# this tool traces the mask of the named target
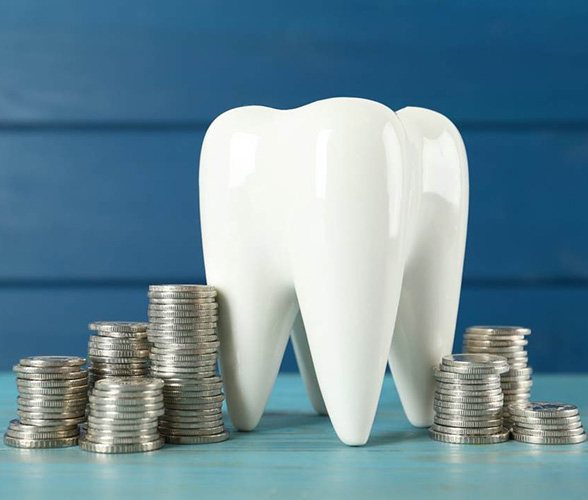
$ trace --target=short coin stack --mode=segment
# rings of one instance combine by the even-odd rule
[[[78,424],[85,420],[85,411],[87,402],[88,372],[82,368],[85,363],[84,358],[65,356],[35,356],[22,359],[13,369],[17,375],[17,386],[19,394],[17,401],[19,419],[11,421],[4,437],[5,445],[22,448],[52,448],[74,446],[78,444],[79,430]]]
[[[127,376],[144,377],[149,374],[149,345],[147,337],[147,323],[140,322],[102,321],[91,323],[89,328],[97,333],[89,337],[88,356],[91,362],[90,373],[90,388],[98,380],[108,376]]]
[[[161,448],[165,442],[158,432],[158,419],[163,413],[163,397],[162,393],[163,381],[158,379],[131,377],[109,377],[97,381],[90,399],[90,409],[86,431],[80,439],[80,447],[86,451],[101,453],[127,453],[152,451]]]
[[[224,398],[221,379],[216,370],[219,342],[217,334],[218,306],[214,287],[202,285],[152,285],[149,289],[149,339],[151,343],[151,374],[164,380],[165,415],[160,419],[160,431],[168,443],[179,444],[202,444],[220,442],[228,439],[228,433],[223,426],[222,405]]]
[[[515,440],[533,444],[551,444],[556,445],[581,443],[586,441],[587,436],[581,422],[578,408],[574,405],[563,403],[535,402],[529,402],[524,404],[514,404],[509,407],[513,422],[513,436]]]
[[[527,336],[531,335],[531,329],[517,326],[474,326],[466,329],[464,336],[464,353],[483,353],[499,355],[505,357],[509,365],[509,371],[501,375],[502,390],[504,395],[503,419],[505,428],[512,428],[512,423],[508,407],[511,404],[524,403],[529,401],[532,384],[532,368],[528,366],[528,355],[525,347],[528,343]]]
[[[455,354],[444,356],[440,365],[434,372],[437,383],[434,404],[434,423],[429,432],[433,439],[447,443],[464,444],[492,444],[509,440],[509,431],[502,426],[502,411],[503,399],[500,382],[500,374],[509,370],[506,360],[499,356],[480,354]]]

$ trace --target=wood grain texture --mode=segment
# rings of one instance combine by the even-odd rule
[[[583,500],[588,486],[588,446],[537,446],[512,441],[498,445],[476,446],[447,445],[430,440],[425,429],[413,429],[404,417],[391,378],[386,378],[371,439],[365,447],[355,448],[343,446],[337,439],[327,418],[314,415],[307,401],[301,380],[296,376],[281,375],[278,381],[265,414],[257,431],[246,433],[233,432],[230,440],[220,444],[201,446],[167,446],[153,453],[103,456],[84,452],[77,448],[23,452],[0,444],[0,493],[3,498],[26,498],[45,499],[78,497],[81,490],[88,500],[110,498],[160,498],[173,499],[196,498],[285,499],[296,498],[321,499],[394,498],[411,499],[474,498],[478,499],[517,498]],[[587,376],[535,376],[534,394],[540,399],[560,399],[576,403],[585,416],[588,411]],[[15,416],[15,392],[12,374],[1,374],[0,379],[0,417],[4,423]]]
[[[199,152],[203,133],[190,131],[83,131],[62,133],[57,131],[0,132],[0,158],[6,159],[0,169],[0,239],[2,246],[0,281],[53,280],[119,281],[204,280],[199,223],[197,178]],[[588,239],[585,216],[588,211],[588,199],[584,193],[588,180],[588,132],[465,131],[464,135],[470,162],[471,202],[465,272],[466,283],[470,280],[588,280]]]
[[[22,287],[0,288],[0,312],[2,319],[2,330],[0,334],[0,370],[8,369],[22,357],[37,354],[66,354],[86,356],[88,335],[87,323],[98,320],[115,320],[146,321],[147,283],[143,286],[79,286],[26,288]],[[530,363],[538,372],[588,372],[588,338],[585,334],[586,305],[588,301],[588,287],[528,287],[514,288],[471,287],[465,286],[462,293],[454,352],[461,352],[461,331],[473,324],[520,324],[531,327],[534,331],[528,346]],[[288,349],[282,365],[284,371],[297,371],[292,349]]]
[[[588,86],[588,60],[587,3],[577,0],[560,4],[549,0],[516,2],[467,2],[355,0],[317,2],[310,0],[291,2],[189,1],[100,2],[57,0],[48,5],[34,0],[5,0],[0,18],[0,120],[6,123],[207,122],[225,109],[244,104],[264,104],[279,107],[293,107],[324,97],[346,95],[372,98],[396,108],[417,104],[444,112],[459,122],[556,123],[586,124],[588,120],[585,91]]]

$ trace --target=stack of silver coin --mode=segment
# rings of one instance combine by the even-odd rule
[[[151,345],[151,374],[164,380],[165,415],[160,419],[160,431],[167,442],[177,444],[202,444],[220,442],[228,439],[228,433],[223,426],[222,407],[224,399],[221,379],[217,371],[217,361],[219,342],[217,334],[218,306],[214,287],[202,285],[152,285],[149,289],[149,327],[148,334]]]
[[[19,419],[11,421],[4,437],[5,445],[22,448],[52,448],[74,446],[78,444],[79,430],[78,425],[85,420],[85,411],[87,402],[88,372],[83,367],[85,359],[79,357],[61,356],[35,356],[22,359],[13,369],[17,376],[17,386],[19,395],[17,401]]]
[[[581,443],[586,441],[587,436],[580,419],[578,408],[574,405],[563,403],[535,402],[529,402],[510,405],[510,412],[513,422],[513,436],[515,440],[533,444],[551,444],[556,445]]]
[[[90,390],[96,381],[105,377],[128,376],[144,377],[149,375],[149,343],[147,337],[147,323],[139,322],[103,321],[89,324],[89,329],[97,333],[89,337],[88,357],[91,362],[89,370]]]
[[[131,377],[107,377],[96,382],[93,392],[90,396],[90,409],[87,426],[80,440],[80,447],[86,451],[101,453],[128,453],[152,451],[161,448],[165,443],[158,430],[158,419],[164,412],[162,388],[164,382],[159,379]]]
[[[483,354],[454,354],[443,357],[439,368],[435,370],[436,388],[434,403],[434,423],[429,432],[433,439],[447,443],[464,444],[492,444],[509,440],[509,430],[503,427],[502,418],[503,397],[500,382],[500,375],[508,370],[508,365],[505,359],[499,356]]]
[[[514,326],[474,326],[466,329],[463,346],[466,353],[483,353],[499,355],[505,357],[509,365],[509,370],[501,376],[502,389],[504,396],[503,418],[505,427],[512,428],[512,420],[508,408],[510,404],[524,403],[530,400],[532,383],[532,368],[528,366],[528,355],[526,351],[527,337],[532,333],[529,328]]]

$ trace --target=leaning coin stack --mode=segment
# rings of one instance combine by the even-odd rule
[[[91,365],[89,369],[90,390],[96,381],[108,376],[126,376],[144,377],[149,374],[149,345],[147,337],[147,323],[141,322],[102,321],[90,323],[89,329],[97,333],[89,337],[88,355]]]
[[[434,401],[434,423],[429,432],[433,439],[447,443],[464,444],[492,444],[509,440],[509,430],[504,428],[502,422],[502,411],[503,399],[500,382],[500,374],[509,370],[506,360],[499,356],[483,354],[454,354],[443,357],[439,368],[435,370],[436,390]]]
[[[4,437],[5,445],[22,448],[57,448],[77,445],[79,434],[79,424],[85,420],[85,411],[87,402],[88,372],[81,367],[85,364],[85,358],[62,356],[35,356],[22,359],[13,369],[17,375],[17,386],[19,395],[17,400],[19,420],[11,421]]]
[[[90,396],[90,409],[87,426],[84,434],[80,439],[80,446],[83,450],[99,453],[128,453],[152,451],[161,448],[165,442],[158,431],[158,419],[164,412],[162,391],[163,381],[159,379],[131,377],[107,377],[96,382],[93,392]]]
[[[528,343],[526,337],[531,334],[531,329],[515,326],[474,326],[466,329],[463,346],[466,353],[482,353],[499,355],[505,357],[509,365],[509,371],[501,375],[501,384],[504,397],[503,419],[505,428],[512,428],[512,421],[508,408],[510,404],[524,403],[529,401],[532,384],[532,368],[528,366],[528,356],[525,347]]]
[[[151,374],[164,380],[165,415],[160,419],[160,431],[168,443],[179,444],[202,444],[220,442],[228,439],[228,433],[225,429],[222,416],[222,405],[224,398],[221,379],[216,370],[219,342],[217,334],[218,306],[214,287],[202,285],[152,285],[149,289],[149,339],[151,343]]]
[[[578,408],[574,405],[563,403],[535,402],[528,402],[521,404],[514,404],[509,407],[513,422],[513,436],[515,440],[535,444],[549,444],[556,445],[581,443],[586,441],[587,436],[581,422]]]

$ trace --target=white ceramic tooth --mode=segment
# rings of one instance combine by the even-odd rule
[[[339,438],[350,446],[366,443],[373,421],[394,330],[405,261],[429,263],[429,259],[408,258],[419,231],[406,229],[422,215],[420,169],[414,149],[407,149],[405,131],[398,117],[388,108],[372,101],[342,98],[321,101],[293,110],[281,111],[260,107],[237,108],[220,116],[208,130],[202,150],[200,180],[202,229],[208,282],[218,287],[221,304],[221,361],[230,415],[237,428],[249,430],[257,424],[272,386],[291,326],[296,353],[314,408],[321,413],[327,410]],[[450,337],[444,327],[439,334],[417,332],[416,337],[395,343],[390,359],[403,352],[415,362],[414,373],[399,362],[394,362],[404,406],[412,423],[420,423],[430,384],[422,367],[432,357],[430,347],[422,345],[427,339],[439,344],[432,356],[440,355]],[[455,318],[454,280],[461,278],[461,263],[447,271],[451,297],[442,306],[432,299],[419,326],[431,323],[435,314]],[[431,238],[444,246],[442,232],[448,222],[442,217],[441,225],[431,227]],[[412,282],[422,286],[422,280],[408,277],[402,292],[406,305],[413,303],[406,287]],[[300,304],[302,318],[293,325]],[[448,240],[456,232],[449,226]],[[437,145],[445,138],[434,136]]]
[[[434,384],[431,367],[439,363],[441,357],[452,350],[460,292],[467,226],[468,204],[468,165],[463,141],[456,127],[443,115],[423,108],[409,107],[400,110],[397,114],[407,133],[408,158],[415,171],[420,171],[420,198],[410,209],[407,254],[402,291],[390,357],[390,365],[404,410],[410,422],[416,426],[432,425]]]
[[[319,387],[305,330],[301,314],[299,312],[293,325],[291,338],[294,351],[300,373],[306,388],[309,399],[316,412],[321,415],[327,415],[327,410]]]

